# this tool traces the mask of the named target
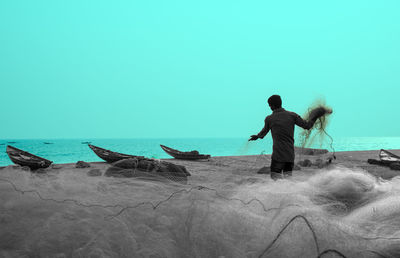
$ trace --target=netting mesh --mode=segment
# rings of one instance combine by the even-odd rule
[[[321,146],[325,139],[325,137],[329,137],[331,142],[330,146],[333,151],[332,144],[333,140],[329,135],[326,130],[329,122],[329,118],[332,113],[332,107],[327,106],[324,99],[316,99],[310,106],[307,111],[303,116],[304,119],[308,121],[313,118],[317,115],[319,116],[316,120],[313,127],[309,130],[301,130],[299,134],[300,147],[309,147],[318,142]]]
[[[339,168],[309,172],[298,171],[292,180],[273,181],[262,175],[251,175],[243,168],[221,161],[209,164],[212,169],[199,170],[191,176],[187,185],[165,180],[144,180],[132,178],[88,177],[82,170],[69,168],[49,171],[45,174],[33,174],[19,169],[7,168],[0,170],[0,253],[6,257],[399,257],[400,225],[398,218],[400,211],[400,184],[396,178],[391,181],[380,181],[362,171]]]

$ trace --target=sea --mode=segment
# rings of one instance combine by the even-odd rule
[[[53,161],[55,163],[73,163],[80,160],[88,162],[103,161],[94,154],[88,146],[88,143],[107,149],[118,152],[135,155],[144,156],[151,158],[161,159],[172,158],[161,149],[160,144],[182,151],[189,151],[196,150],[203,154],[209,154],[212,156],[233,156],[248,155],[271,154],[272,150],[272,141],[269,136],[264,139],[249,143],[247,138],[151,138],[147,139],[143,138],[139,139],[6,139],[0,140],[0,166],[6,166],[12,164],[6,153],[6,146],[10,145],[24,150]],[[400,137],[335,137],[332,139],[325,139],[322,141],[317,141],[306,147],[320,148],[324,148],[330,151],[350,151],[367,150],[390,149],[400,149]]]

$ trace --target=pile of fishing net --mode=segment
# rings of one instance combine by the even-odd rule
[[[207,177],[202,177],[207,171],[194,172],[190,185],[167,183],[156,180],[131,180],[127,178],[103,177],[90,177],[74,168],[61,168],[45,174],[28,173],[23,170],[10,167],[0,170],[0,257],[7,257],[154,257],[172,258],[179,257],[285,258],[334,257],[400,257],[400,224],[398,219],[400,212],[400,178],[395,178],[390,181],[382,181],[362,171],[335,167],[329,171],[297,172],[303,176],[287,180],[273,181],[269,177],[251,176],[230,172],[228,168],[219,167],[218,173],[209,173]]]
[[[175,181],[186,181],[188,176],[190,176],[190,174],[185,167],[181,165],[177,165],[169,162],[143,158],[131,158],[125,159],[113,163],[111,167],[105,172],[105,176],[122,177],[163,177]]]

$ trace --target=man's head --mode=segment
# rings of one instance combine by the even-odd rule
[[[282,101],[280,96],[278,95],[271,95],[273,96],[269,97],[268,101],[269,107],[270,105],[271,110],[274,110],[282,107]]]

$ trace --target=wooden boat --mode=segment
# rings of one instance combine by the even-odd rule
[[[373,159],[369,159],[366,161],[370,164],[379,165],[389,167],[394,170],[400,170],[400,156],[394,154],[386,150],[382,149],[379,152],[379,160]]]
[[[123,159],[132,158],[140,158],[144,159],[144,157],[140,156],[131,155],[115,152],[102,148],[89,144],[88,145],[95,154],[102,159],[109,163],[112,163]]]
[[[200,154],[196,151],[184,152],[174,149],[168,147],[163,145],[160,145],[161,148],[168,154],[173,157],[177,159],[191,160],[208,159],[212,156],[209,155]]]
[[[27,166],[33,170],[41,168],[46,168],[50,166],[52,162],[52,161],[43,158],[32,154],[28,152],[21,150],[12,146],[8,145],[6,149],[6,152],[13,163],[23,166]]]
[[[381,149],[379,153],[379,157],[382,162],[391,163],[396,162],[400,162],[400,156],[394,154],[386,150],[382,149]]]

